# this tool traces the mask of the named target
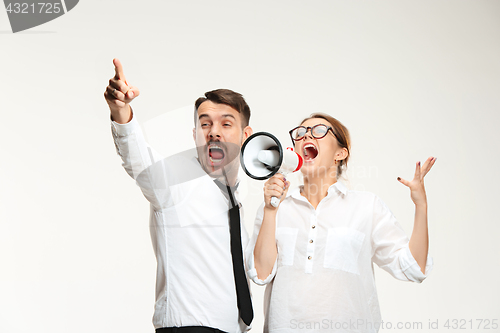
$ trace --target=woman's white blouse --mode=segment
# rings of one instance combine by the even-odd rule
[[[381,322],[381,318],[373,271],[373,262],[396,278],[405,281],[422,282],[432,268],[432,258],[428,257],[424,276],[408,247],[409,239],[387,206],[373,193],[348,190],[339,180],[329,188],[327,196],[320,202],[316,210],[300,193],[300,188],[294,188],[280,205],[276,220],[276,239],[278,254],[272,273],[264,280],[258,279],[254,264],[253,251],[263,218],[263,205],[258,209],[252,238],[246,250],[247,274],[258,285],[268,284],[265,295],[265,332],[377,332]]]

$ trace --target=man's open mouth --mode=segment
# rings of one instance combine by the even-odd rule
[[[210,161],[215,165],[219,164],[224,160],[225,154],[223,149],[221,146],[214,143],[212,143],[208,145],[208,153]]]
[[[316,158],[318,154],[318,150],[317,150],[316,146],[311,143],[307,143],[303,148],[304,160],[306,161],[310,161]]]

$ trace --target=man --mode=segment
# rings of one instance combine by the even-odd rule
[[[241,95],[225,88],[209,92],[195,102],[195,127],[192,132],[196,145],[195,154],[178,154],[165,160],[148,146],[129,103],[139,95],[139,90],[126,81],[121,63],[114,58],[115,75],[109,82],[104,95],[111,112],[113,138],[124,167],[131,177],[135,179],[151,205],[150,227],[153,246],[157,260],[156,300],[153,321],[157,333],[174,332],[184,333],[215,332],[243,332],[248,330],[253,317],[253,312],[242,257],[242,248],[248,243],[248,236],[240,221],[238,202],[234,196],[239,165],[239,151],[243,142],[253,133],[249,125],[250,109]],[[169,128],[165,128],[166,138],[175,144],[175,138],[168,137]]]

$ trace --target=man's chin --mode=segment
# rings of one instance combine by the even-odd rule
[[[216,178],[220,178],[224,176],[224,173],[230,177],[234,176],[234,172],[237,173],[239,166],[239,157],[240,147],[236,144],[224,142],[210,142],[206,145],[200,146],[197,147],[198,159],[203,169],[210,176]]]
[[[207,174],[212,177],[216,177],[217,178],[223,176],[223,169],[226,169],[224,170],[227,174],[228,170],[228,166],[224,163],[213,163],[210,161],[203,161],[202,166],[202,167]]]
[[[224,177],[224,173],[227,175],[232,174],[233,169],[238,169],[239,165],[239,163],[234,163],[235,161],[230,162],[224,161],[220,163],[214,163],[210,160],[206,160],[201,163],[201,165],[204,170],[210,177],[215,178],[219,178]]]

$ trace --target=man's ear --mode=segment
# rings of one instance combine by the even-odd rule
[[[196,128],[193,128],[193,139],[195,142],[196,144]]]
[[[243,130],[243,139],[241,144],[243,145],[243,144],[246,140],[246,139],[253,134],[253,130],[250,126],[246,126]]]

